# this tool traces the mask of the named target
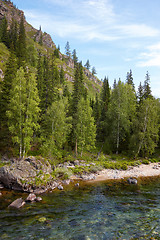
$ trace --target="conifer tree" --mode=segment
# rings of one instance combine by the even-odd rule
[[[17,69],[17,61],[15,55],[11,52],[8,60],[6,65],[6,69],[4,79],[2,86],[2,91],[0,95],[0,134],[1,135],[0,137],[3,143],[1,143],[2,145],[6,144],[9,140],[8,139],[10,138],[8,130],[8,119],[6,113],[9,109],[9,104],[12,97],[11,94],[12,82],[16,75]]]
[[[138,103],[141,104],[143,100],[144,95],[143,91],[143,87],[141,83],[141,81],[138,87],[137,97],[138,99]]]
[[[19,66],[24,66],[24,63],[26,59],[26,36],[24,22],[24,16],[22,13],[21,18],[21,19],[19,27],[19,33],[17,47],[18,45],[17,50],[17,54],[19,62]]]
[[[78,59],[75,48],[72,53],[72,56],[74,64],[74,68],[75,68],[78,62]]]
[[[89,62],[89,60],[87,60],[86,64],[83,66],[85,67],[89,70],[91,66]]]
[[[143,97],[144,99],[151,98],[152,98],[151,90],[150,83],[150,77],[148,71],[147,72],[145,78],[143,89],[143,93],[144,93]]]
[[[127,75],[126,82],[132,86],[133,90],[135,90],[135,88],[133,80],[132,70],[130,68],[130,72],[127,72]]]
[[[6,18],[5,16],[2,20],[1,25],[0,31],[1,29],[0,33],[1,31],[1,42],[3,42],[8,48],[9,46],[9,39],[7,27],[8,27],[8,23]]]
[[[65,82],[65,77],[63,67],[61,65],[60,74],[59,72],[60,82],[63,86]]]
[[[71,53],[70,46],[69,42],[67,41],[65,48],[65,53],[68,58],[72,57],[71,56]]]

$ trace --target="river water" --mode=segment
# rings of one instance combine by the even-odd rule
[[[47,240],[51,239],[62,240],[87,240],[91,239],[95,240],[104,239],[108,240],[121,239],[160,239],[160,178],[142,181],[137,185],[129,185],[124,182],[113,182],[109,181],[105,182],[90,184],[82,184],[81,182],[79,188],[73,186],[68,187],[65,191],[56,191],[42,195],[43,201],[39,203],[26,204],[22,209],[9,209],[8,206],[12,201],[21,196],[24,198],[28,195],[15,192],[10,192],[2,191],[3,195],[0,199],[0,239],[23,240]]]

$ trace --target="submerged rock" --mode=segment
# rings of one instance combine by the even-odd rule
[[[131,177],[127,179],[127,182],[130,184],[135,184],[136,186],[137,182],[138,184],[137,179]]]
[[[2,196],[2,193],[0,191],[0,196]]]
[[[25,205],[25,201],[21,198],[19,198],[17,199],[10,204],[9,207],[18,208],[18,209]]]

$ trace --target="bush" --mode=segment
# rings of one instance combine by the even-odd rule
[[[143,159],[142,162],[142,164],[144,164],[148,165],[150,163],[149,160],[145,159]]]
[[[90,166],[89,171],[92,173],[97,173],[99,171],[103,170],[103,167],[99,165],[94,165],[96,166]]]
[[[72,174],[72,171],[66,168],[62,167],[61,168],[59,167],[55,169],[54,173],[57,178],[60,178],[64,180],[69,178]]]

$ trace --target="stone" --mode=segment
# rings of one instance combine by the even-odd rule
[[[2,196],[2,193],[0,191],[0,196]]]
[[[26,202],[31,202],[35,201],[37,197],[36,196],[34,193],[30,193],[26,199]]]
[[[79,160],[75,160],[74,163],[74,165],[80,165],[80,164]]]
[[[70,179],[66,179],[68,180],[64,180],[61,182],[65,185],[69,185],[70,183]]]
[[[59,185],[58,188],[59,190],[63,190],[63,186],[61,185]]]
[[[10,204],[9,207],[17,208],[18,209],[25,205],[25,201],[21,198],[19,198],[17,199]]]
[[[2,184],[0,184],[0,189],[3,189],[4,187],[4,185]]]
[[[137,182],[138,184],[137,179],[131,177],[127,179],[127,182],[130,184],[135,184],[136,186]]]
[[[75,186],[78,187],[79,187],[79,183],[76,183]]]
[[[0,168],[0,182],[7,188],[15,190],[30,192],[33,192],[34,189],[37,189],[37,186],[33,184],[36,176],[38,176],[41,171],[43,173],[42,177],[46,174],[51,174],[53,171],[51,166],[50,163],[42,158],[41,159],[37,159],[34,157],[29,157],[27,158],[19,161],[15,161],[15,162],[9,165],[6,165]],[[51,176],[51,179],[48,179],[48,183],[52,178]]]
[[[42,198],[41,197],[37,197],[36,200],[38,202],[42,201]]]
[[[93,180],[97,177],[93,174],[89,174],[91,175],[81,175],[81,178],[86,181],[91,180]]]

